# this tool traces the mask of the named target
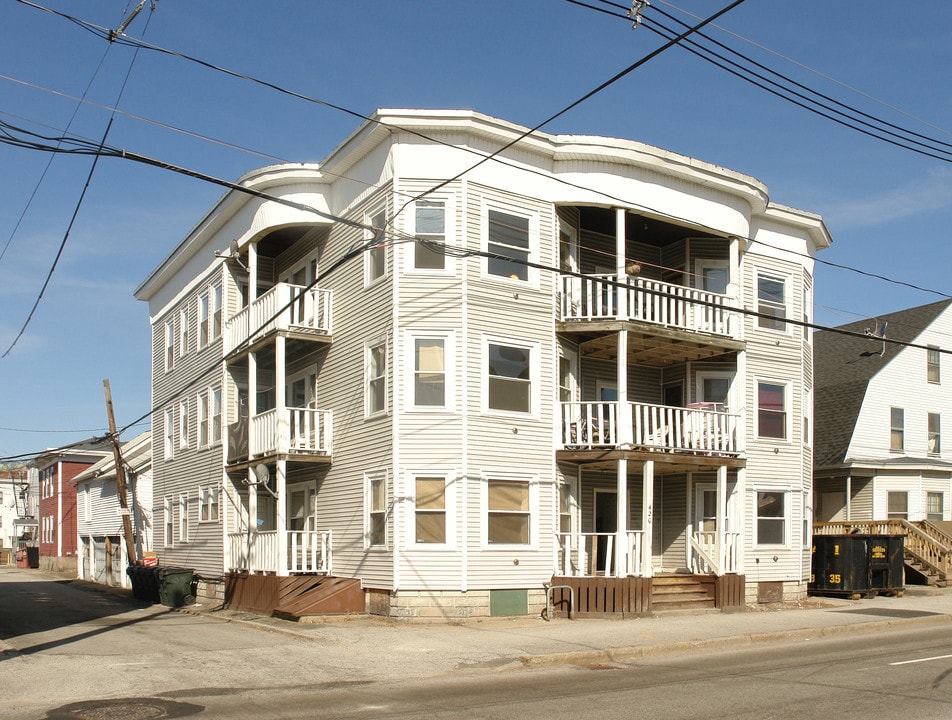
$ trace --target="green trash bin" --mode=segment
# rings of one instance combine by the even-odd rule
[[[192,590],[193,571],[189,569],[175,568],[159,568],[159,602],[168,607],[179,607],[194,603],[194,597]]]

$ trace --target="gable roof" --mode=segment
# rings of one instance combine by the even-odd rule
[[[933,303],[839,326],[834,330],[819,331],[814,334],[814,468],[842,465],[847,461],[847,451],[870,380],[906,347],[902,343],[912,343],[952,303],[952,299]],[[885,342],[875,337],[860,337],[842,334],[838,330],[860,333],[873,330],[876,320],[887,323],[886,337],[898,343]]]
[[[147,430],[126,443],[122,444],[120,448],[124,465],[129,467],[138,473],[151,465],[151,431]],[[78,483],[100,477],[104,479],[115,480],[116,476],[114,454],[106,456],[73,478],[72,483]]]

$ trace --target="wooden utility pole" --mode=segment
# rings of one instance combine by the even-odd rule
[[[110,385],[108,378],[103,381],[109,429],[112,440],[118,495],[129,564],[134,565],[138,564],[137,556],[133,534],[131,518],[126,492],[125,470],[123,465],[119,437],[116,429]]]

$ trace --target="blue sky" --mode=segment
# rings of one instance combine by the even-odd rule
[[[159,0],[153,13],[145,7],[126,34],[366,115],[379,107],[469,108],[533,127],[664,42],[648,29],[560,0],[349,0],[273,0]],[[546,127],[546,131],[610,135],[642,141],[752,175],[767,184],[773,201],[822,214],[835,243],[821,259],[948,293],[948,229],[952,224],[952,164],[884,143],[793,106],[677,48],[672,48]],[[99,163],[52,282],[27,331],[0,365],[0,457],[36,451],[100,433],[106,424],[102,380],[109,377],[120,427],[149,411],[149,313],[132,292],[223,193],[220,187],[126,161],[105,158]],[[879,1],[775,3],[747,0],[706,31],[712,38],[809,87],[866,113],[952,144],[952,98],[947,80],[952,64],[952,3],[927,0],[905,5]],[[319,161],[361,121],[345,112],[293,98],[167,55],[145,50],[137,54],[119,109],[153,122],[117,115],[108,143],[230,180],[275,160]],[[0,1],[0,121],[59,136],[78,106],[62,93],[113,106],[131,62],[134,50],[96,37],[71,22],[12,0]],[[0,144],[0,353],[10,345],[29,312],[69,223],[92,160],[88,157],[57,155],[37,191],[49,154]],[[816,322],[832,326],[942,298],[850,272],[819,265],[816,283]],[[47,6],[102,26],[119,27],[127,0],[45,0]],[[654,1],[646,16],[671,25],[657,10],[683,17],[710,15],[726,3],[703,0]],[[99,141],[109,119],[108,111],[88,103],[77,111],[72,132]],[[16,232],[11,234],[35,189],[37,194]]]

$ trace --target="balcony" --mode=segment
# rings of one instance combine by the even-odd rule
[[[281,331],[294,333],[301,337],[315,337],[323,340],[331,336],[331,291],[317,288],[306,289],[302,286],[279,283],[234,315],[225,325],[224,348],[226,354],[248,342],[258,340],[273,332]]]
[[[737,454],[737,430],[739,417],[725,411],[713,403],[700,403],[687,407],[679,407],[629,402],[626,410],[631,414],[633,436],[630,444],[633,448],[653,451],[729,455]],[[571,450],[595,450],[618,447],[622,442],[619,433],[620,404],[615,402],[562,402],[561,407],[562,415],[560,449]]]
[[[228,427],[228,463],[241,463],[251,459],[277,455],[330,456],[333,448],[333,419],[331,411],[307,408],[285,408],[282,412],[272,409],[258,414],[251,418],[249,434],[249,422],[245,417]]]
[[[562,276],[559,299],[559,320],[564,323],[600,321],[630,321],[736,339],[740,331],[739,317],[734,311],[737,302],[729,296],[640,277],[608,275],[592,275],[584,277]]]
[[[232,532],[228,534],[228,555],[227,564],[232,571],[245,571],[253,573],[273,573],[284,574],[291,573],[330,574],[332,570],[332,531],[281,531],[275,530],[259,532]],[[278,544],[280,531],[287,536],[287,554],[286,563],[280,563]]]

